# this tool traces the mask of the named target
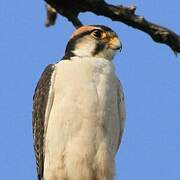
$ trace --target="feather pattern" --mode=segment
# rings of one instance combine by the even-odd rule
[[[47,116],[47,112],[46,110],[49,102],[48,101],[50,92],[51,82],[52,77],[55,67],[52,63],[45,68],[45,69],[39,81],[35,90],[35,93],[33,97],[33,131],[34,147],[36,159],[37,168],[38,180],[42,180],[43,179],[44,159],[44,145],[45,125],[45,116]]]

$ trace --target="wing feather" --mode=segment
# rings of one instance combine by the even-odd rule
[[[44,140],[45,128],[46,130],[45,124],[47,124],[46,119],[48,113],[49,115],[50,110],[49,106],[48,108],[48,104],[53,104],[49,102],[52,98],[53,97],[49,97],[54,93],[50,93],[50,90],[52,86],[52,78],[55,67],[55,65],[51,64],[47,66],[42,74],[40,79],[36,87],[34,96],[33,97],[33,113],[32,111],[33,119],[33,131],[34,147],[36,159],[37,168],[38,180],[42,180],[43,179],[44,153]],[[47,112],[47,108],[48,110],[49,112]]]

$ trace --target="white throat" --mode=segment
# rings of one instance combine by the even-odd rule
[[[95,48],[95,44],[93,42],[91,43],[87,43],[85,44],[84,42],[82,46],[81,44],[75,48],[76,49],[72,51],[76,56],[81,57],[92,57],[92,52],[93,52]]]
[[[95,45],[93,43],[91,44],[87,44],[80,48],[76,48],[76,49],[72,51],[76,58],[77,55],[77,57],[81,57],[84,58],[82,57],[96,58],[105,59],[111,61],[112,61],[116,53],[116,51],[112,49],[106,49],[106,48],[101,51],[97,54],[93,55],[94,49],[95,49]]]

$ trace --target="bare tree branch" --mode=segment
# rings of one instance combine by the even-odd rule
[[[101,15],[109,18],[114,21],[119,21],[127,25],[142,31],[150,35],[152,39],[156,42],[168,45],[175,53],[175,54],[180,53],[180,36],[171,30],[148,21],[142,16],[137,15],[135,14],[136,8],[135,6],[131,6],[127,7],[121,5],[119,6],[112,5],[107,3],[103,0],[45,0],[52,8],[52,16],[50,12],[47,18],[47,22],[52,22],[50,23],[45,23],[49,25],[50,25],[54,24],[55,20],[55,15],[55,11],[68,19],[77,28],[83,25],[82,24],[81,22],[78,18],[79,13],[90,12],[92,12],[97,15]],[[49,12],[50,9],[47,8]]]

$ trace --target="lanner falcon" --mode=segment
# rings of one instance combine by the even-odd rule
[[[37,85],[33,100],[33,127],[34,147],[36,156],[38,180],[114,180],[115,156],[119,146],[123,132],[125,113],[123,92],[119,81],[116,76],[112,60],[117,50],[121,50],[121,43],[116,33],[108,27],[99,25],[81,26],[74,32],[67,45],[63,59],[55,64],[48,65],[44,71]]]

